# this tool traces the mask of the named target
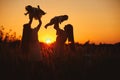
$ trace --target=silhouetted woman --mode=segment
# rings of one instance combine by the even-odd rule
[[[28,54],[32,61],[32,59],[35,60],[41,59],[40,58],[40,47],[38,39],[38,32],[42,23],[40,20],[39,23],[40,24],[36,25],[38,26],[33,29],[31,28],[31,24],[27,23],[29,24],[24,24],[23,29],[22,42],[21,46],[23,53],[27,54],[27,56]]]
[[[70,47],[71,50],[74,51],[75,51],[74,38],[73,30],[73,26],[70,24],[66,24],[68,25],[65,25],[64,29],[67,35],[68,40]]]
[[[57,35],[56,39],[55,50],[55,54],[56,52],[58,56],[63,56],[64,54],[64,45],[67,39],[67,36],[65,31],[59,28],[59,23],[55,23],[57,24],[54,24],[54,28],[56,31],[56,35]]]
[[[73,51],[75,51],[74,41],[73,30],[73,26],[70,24],[65,25],[64,30],[60,29],[59,27],[59,23],[56,23],[54,26],[55,31],[56,29],[56,34],[57,36],[56,41],[55,52],[58,53],[59,56],[64,56],[64,45],[67,39],[68,39],[69,45],[70,45],[70,49]]]
[[[30,42],[32,31],[32,30],[30,26],[30,24],[25,24],[24,23],[23,28],[22,41],[21,46],[23,53],[27,54],[28,53],[29,53],[30,48],[30,44],[31,40]]]

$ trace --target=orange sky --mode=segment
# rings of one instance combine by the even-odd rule
[[[56,33],[52,26],[48,27],[48,29],[45,29],[43,26],[53,17],[57,15],[60,15],[65,14],[69,15],[69,20],[62,23],[60,26],[62,29],[64,26],[64,25],[69,23],[73,25],[74,29],[74,32],[75,42],[83,43],[90,39],[91,42],[100,43],[98,42],[109,43],[115,43],[120,41],[120,1],[118,0],[0,0],[0,22],[0,26],[2,26],[2,25],[7,29],[11,29],[17,33],[17,35],[22,35],[23,24],[28,23],[29,19],[27,18],[29,17],[24,15],[25,11],[25,6],[29,4],[35,7],[38,5],[47,13],[46,15],[42,17],[42,21],[43,23],[40,29],[39,34],[39,39],[40,41],[44,41],[49,38],[53,41],[55,41],[56,35]],[[32,26],[33,27],[35,27],[37,25],[37,21],[34,20]]]

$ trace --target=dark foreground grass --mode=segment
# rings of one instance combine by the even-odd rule
[[[120,43],[114,44],[115,45],[109,44],[102,44],[98,45],[92,44],[75,44],[76,50],[76,52],[72,52],[68,47],[70,46],[68,45],[65,46],[64,56],[59,55],[59,56],[55,53],[53,48],[54,46],[54,44],[48,46],[42,43],[40,43],[41,47],[41,61],[31,61],[29,56],[28,55],[22,53],[21,51],[19,42],[12,43],[10,42],[6,42],[8,43],[1,42],[0,45],[0,80],[43,80],[90,80],[88,79],[95,80],[107,80],[111,79],[116,80],[120,79],[120,73],[119,75],[120,69]],[[29,57],[29,61],[28,58],[28,56]]]

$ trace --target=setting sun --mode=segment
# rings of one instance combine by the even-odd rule
[[[45,35],[41,37],[39,37],[39,41],[42,42],[47,43],[45,44],[50,44],[54,42],[55,42],[56,38],[55,36],[52,36],[48,34],[49,35]]]
[[[44,41],[48,44],[52,43],[51,39],[49,38],[48,38]]]

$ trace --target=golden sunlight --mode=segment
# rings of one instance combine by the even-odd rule
[[[50,38],[47,38],[45,41],[45,43],[49,44],[53,42],[52,41]]]

